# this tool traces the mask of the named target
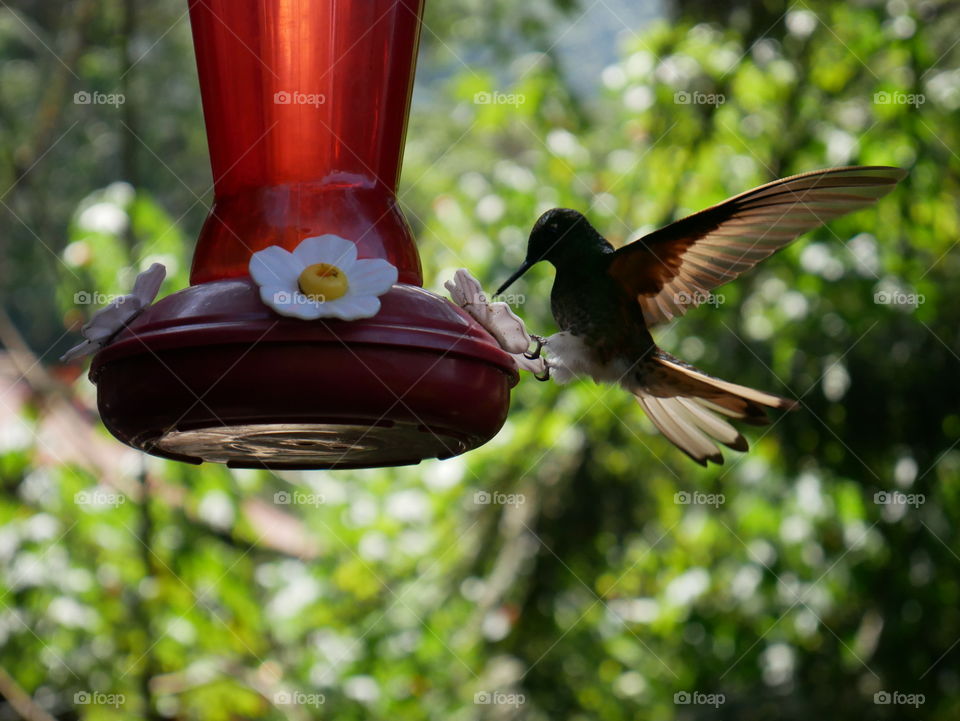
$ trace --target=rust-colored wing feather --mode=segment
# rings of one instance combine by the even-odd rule
[[[687,307],[699,305],[710,290],[731,280],[788,244],[800,235],[844,214],[866,207],[890,191],[907,172],[897,167],[866,166],[818,170],[778,180],[738,195],[712,207],[677,221],[617,250],[613,255],[608,272],[639,301],[648,325],[667,321],[686,312]]]

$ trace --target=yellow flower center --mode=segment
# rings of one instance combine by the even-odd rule
[[[316,263],[304,269],[298,279],[299,288],[307,297],[314,301],[323,302],[337,299],[346,294],[349,286],[346,274],[339,267],[326,263]]]

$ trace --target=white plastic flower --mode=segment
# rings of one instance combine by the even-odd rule
[[[477,279],[465,269],[456,270],[453,281],[446,281],[445,286],[455,303],[461,307],[492,335],[503,350],[510,354],[518,368],[540,375],[547,369],[544,357],[530,358],[525,355],[534,338],[527,332],[523,320],[513,313],[507,304],[502,302],[490,303],[488,297]]]
[[[86,340],[65,353],[60,360],[66,362],[95,353],[110,342],[113,337],[153,302],[164,280],[166,273],[165,267],[159,263],[153,263],[148,269],[137,276],[131,293],[114,298],[110,303],[96,312],[88,323],[82,327],[81,333]]]
[[[279,314],[306,320],[328,317],[349,320],[373,317],[381,310],[379,297],[388,291],[398,278],[398,270],[384,259],[358,259],[356,245],[337,235],[328,234],[304,239],[292,253],[278,246],[272,246],[253,254],[249,266],[250,275],[260,288],[261,300]]]

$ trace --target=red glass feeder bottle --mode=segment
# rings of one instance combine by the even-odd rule
[[[488,441],[503,425],[517,375],[512,361],[480,326],[454,304],[423,289],[419,257],[396,195],[419,33],[423,0],[190,0],[190,11],[215,189],[215,203],[196,244],[190,287],[167,296],[146,310],[94,357],[91,371],[104,424],[119,440],[149,453],[186,462],[222,462],[234,467],[338,468],[398,465],[461,454]],[[274,244],[292,251],[305,237],[332,233],[356,242],[360,258],[385,258],[399,269],[399,282],[383,297],[377,316],[359,321],[303,320],[281,316],[262,303],[247,270],[252,253]]]

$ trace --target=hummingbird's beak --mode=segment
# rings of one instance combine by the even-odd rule
[[[506,289],[526,272],[534,264],[528,261],[524,261],[524,262],[517,271],[513,273],[501,287],[496,291],[496,295],[501,295]]]

